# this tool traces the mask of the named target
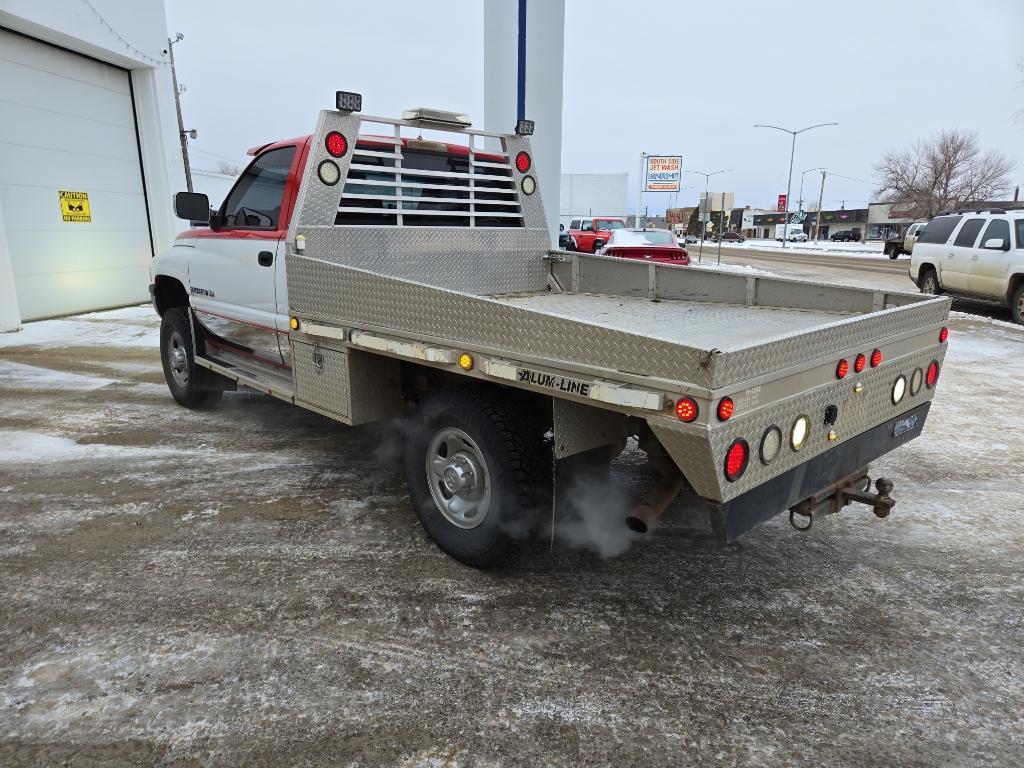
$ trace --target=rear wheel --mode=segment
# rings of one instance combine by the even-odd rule
[[[166,382],[173,397],[180,404],[190,408],[196,408],[212,404],[221,398],[224,390],[210,386],[210,376],[209,372],[196,366],[193,351],[192,333],[187,307],[175,307],[164,311],[161,327],[161,356]]]
[[[513,400],[504,398],[498,390],[456,389],[431,394],[420,404],[405,450],[405,465],[413,504],[424,529],[443,551],[466,565],[482,569],[494,567],[513,553],[518,543],[532,532],[543,488],[550,488],[550,463],[545,461],[541,437],[531,426],[532,421],[517,410]]]
[[[939,292],[939,286],[937,276],[934,269],[928,267],[922,275],[920,285],[920,290],[922,294],[937,295]]]
[[[1024,324],[1024,281],[1017,286],[1012,295],[1010,303],[1010,309],[1012,318],[1015,323]]]
[[[593,246],[592,252],[596,254],[600,251],[600,249],[604,247],[605,243],[603,240],[595,240]]]

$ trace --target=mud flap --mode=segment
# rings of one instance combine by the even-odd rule
[[[717,538],[723,542],[732,542],[751,529],[804,500],[815,495],[883,455],[920,435],[931,404],[927,402],[833,448],[747,492],[717,507],[710,514],[711,523]]]

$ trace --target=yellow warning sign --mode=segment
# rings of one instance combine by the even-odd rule
[[[64,222],[91,222],[91,211],[87,192],[59,190],[59,195],[62,218]]]

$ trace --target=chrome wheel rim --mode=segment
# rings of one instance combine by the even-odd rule
[[[1017,307],[1017,311],[1018,317],[1024,319],[1024,291],[1018,297]]]
[[[444,517],[455,526],[464,529],[472,529],[482,524],[486,518],[491,504],[491,487],[487,465],[479,448],[473,440],[462,430],[449,427],[438,431],[429,442],[426,457],[426,476],[433,500]]]
[[[925,279],[923,288],[923,292],[927,294],[935,294],[936,290],[934,277],[930,276]]]
[[[188,360],[183,338],[178,331],[171,332],[168,342],[168,356],[169,366],[172,377],[177,385],[181,387],[187,387],[189,380]]]

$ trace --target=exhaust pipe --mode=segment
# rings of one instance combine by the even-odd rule
[[[626,525],[635,532],[643,534],[648,532],[655,526],[667,507],[678,495],[683,485],[683,476],[676,468],[673,476],[669,475],[663,476],[634,508],[625,519]]]

